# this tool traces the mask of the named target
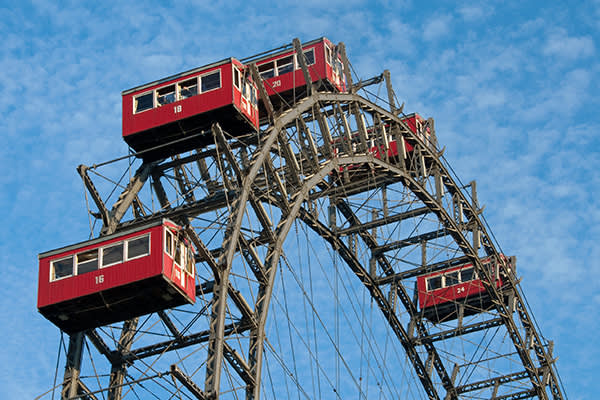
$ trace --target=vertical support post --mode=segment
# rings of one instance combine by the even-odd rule
[[[297,59],[300,65],[305,79],[307,92],[307,96],[311,96],[313,90],[312,79],[310,75],[306,61],[304,57],[304,53],[300,42],[298,38],[293,38],[293,46],[297,55]]]
[[[386,218],[387,218],[389,214],[388,211],[387,191],[387,186],[383,186],[381,190],[382,190],[382,201],[383,205],[382,210],[383,208],[383,217]]]
[[[390,112],[394,114],[396,113],[396,108],[393,89],[392,88],[391,79],[391,75],[390,73],[387,69],[383,71],[383,76],[385,81],[387,92],[388,97],[388,101],[390,108]]]
[[[73,398],[77,396],[79,388],[79,378],[82,359],[84,336],[84,332],[79,332],[70,336],[63,384],[62,395],[63,399]]]
[[[453,370],[450,379],[452,388],[454,388],[454,386],[459,369],[459,368],[458,364],[454,363]],[[456,398],[456,394],[454,389],[452,389],[447,391],[446,395],[443,400],[449,400],[453,398],[453,397]]]
[[[411,339],[415,337],[416,323],[416,318],[418,318],[419,317],[415,315],[411,315],[408,326],[407,333],[408,335]],[[416,281],[415,280],[414,285],[414,286],[412,302],[416,309],[418,302],[418,286]]]
[[[255,63],[252,63],[249,68],[250,68],[251,75],[259,91],[259,95],[264,105],[270,120],[272,121],[274,114],[274,110],[271,102],[264,86],[264,83],[259,73]]]
[[[354,156],[354,152],[352,140],[352,135],[349,123],[346,116],[340,106],[336,103],[336,108],[338,115],[339,119],[340,119],[344,135],[344,139],[342,140],[343,146],[346,151],[350,156]]]
[[[212,180],[211,179],[210,172],[207,165],[205,158],[201,158],[196,161],[196,162],[201,178],[206,182],[206,186],[209,193],[209,194],[213,194],[215,190],[215,185],[214,185]]]
[[[353,93],[354,91],[353,87],[353,83],[351,74],[350,65],[346,54],[345,45],[342,41],[338,45],[338,50],[342,61],[344,72],[346,79],[346,85],[348,93]]]
[[[378,210],[374,209],[373,211],[372,209],[372,220],[375,221],[378,219],[379,214]],[[377,229],[378,228],[374,227],[372,229],[371,235],[374,240],[377,238]]]
[[[434,119],[430,117],[430,118],[427,119],[427,123],[429,130],[429,134],[431,138],[430,143],[432,150],[437,148],[438,143],[437,142],[437,138],[436,134],[435,127]]]
[[[500,385],[500,381],[496,379],[492,393],[491,399],[495,399],[497,397],[498,391]]]
[[[334,197],[330,197],[330,203],[328,208],[329,210],[329,226],[331,230],[335,233],[337,230],[336,211],[337,213],[336,200]]]
[[[463,223],[464,222],[463,213],[463,207],[462,202],[460,196],[456,193],[454,194],[453,195],[453,201],[452,201],[454,209],[454,217],[456,221],[459,225]]]
[[[325,117],[321,111],[316,107],[315,112],[320,131],[323,139],[323,152],[326,156],[331,158],[334,154],[332,147],[333,139],[332,139],[330,130]]]
[[[477,225],[475,223],[472,228],[473,242],[473,247],[477,255],[479,250],[481,241],[480,232]],[[477,195],[476,185],[476,181],[471,181],[470,184],[471,188],[472,208],[476,213],[479,209]]]
[[[441,174],[439,168],[436,168],[434,171],[436,194],[437,201],[441,204],[443,196],[444,196],[444,190],[443,179]]]
[[[390,285],[390,289],[388,297],[388,301],[390,305],[392,312],[395,313],[396,311],[398,294],[397,296],[397,287],[398,283],[395,279]]]
[[[366,153],[369,151],[368,138],[368,133],[366,129],[366,123],[364,117],[359,108],[355,103],[351,107],[353,115],[354,115],[358,129],[358,135],[360,142],[360,153]]]
[[[382,159],[387,162],[389,162],[389,140],[386,128],[384,123],[382,123],[381,119],[377,113],[374,117],[376,136],[376,142],[379,149],[379,154],[383,153]]]
[[[126,375],[127,364],[123,363],[119,363],[117,364],[113,364],[111,370],[108,396],[108,400],[120,400],[122,395],[123,382]],[[126,353],[131,349],[139,318],[133,318],[135,319],[124,321],[122,331],[117,350],[121,353]]]
[[[372,255],[369,261],[369,273],[373,279],[374,278],[376,277],[376,270],[377,262],[376,257]]]
[[[398,154],[398,158],[397,162],[401,169],[405,170],[406,169],[406,165],[405,161],[407,157],[406,143],[403,136],[396,127],[396,132],[396,136],[395,134],[396,140],[397,150]]]

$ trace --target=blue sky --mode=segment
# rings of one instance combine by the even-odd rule
[[[52,386],[60,332],[36,313],[37,253],[84,239],[89,230],[83,188],[75,169],[81,163],[89,165],[124,155],[128,150],[120,135],[121,90],[231,56],[241,58],[290,42],[294,36],[306,41],[321,36],[345,42],[349,59],[360,78],[368,78],[390,69],[397,96],[405,103],[405,111],[435,118],[438,141],[446,147],[445,156],[464,183],[477,179],[480,202],[486,205],[485,216],[505,253],[517,255],[522,287],[545,337],[554,340],[559,371],[570,399],[595,399],[600,356],[597,340],[600,301],[599,266],[600,213],[598,196],[600,159],[598,34],[600,26],[600,1],[582,1],[575,7],[562,2],[475,2],[345,1],[264,2],[259,8],[248,3],[187,1],[168,2],[60,2],[40,0],[0,3],[0,71],[0,123],[4,145],[0,147],[0,205],[4,211],[5,228],[0,235],[0,256],[3,262],[0,336],[5,344],[1,356],[0,392],[31,399]]]

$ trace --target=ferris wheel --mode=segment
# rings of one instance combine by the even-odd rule
[[[502,253],[483,217],[475,182],[463,185],[443,156],[432,119],[402,112],[393,92],[389,72],[355,83],[344,46],[322,38],[304,43],[299,41],[243,60],[232,58],[123,91],[123,137],[132,150],[131,156],[92,166],[79,166],[89,208],[92,239],[40,254],[39,311],[65,333],[58,355],[66,370],[40,398],[91,399],[272,399],[282,398],[481,399],[562,399],[564,395],[552,353],[553,344],[540,334],[518,283],[516,256]]]

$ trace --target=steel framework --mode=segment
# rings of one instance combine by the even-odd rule
[[[464,186],[453,176],[438,147],[432,118],[426,122],[432,139],[426,142],[403,124],[387,71],[381,77],[353,84],[349,75],[350,93],[328,93],[317,85],[306,87],[308,95],[279,110],[272,109],[262,85],[258,85],[270,119],[257,134],[242,136],[211,126],[215,144],[163,160],[140,164],[109,210],[110,195],[102,197],[101,192],[112,193],[100,172],[103,165],[77,167],[95,209],[89,212],[101,222],[100,236],[152,219],[168,217],[184,225],[197,250],[197,304],[124,321],[122,326],[101,327],[70,336],[61,394],[64,399],[179,398],[257,398],[301,397],[367,397],[449,399],[470,398],[520,399],[563,399],[563,395],[552,355],[552,344],[541,336],[525,303],[516,276],[511,276],[506,289],[498,290],[479,258],[499,255],[499,249],[482,218],[474,183]],[[464,317],[464,304],[456,304],[458,318],[433,323],[424,318],[416,303],[415,277],[468,261],[473,263],[495,306]],[[304,308],[306,328],[297,322],[290,287],[293,280]],[[387,149],[394,140],[400,154],[377,158],[369,150],[374,145]],[[366,85],[384,81],[386,97],[385,101],[363,90]],[[277,338],[277,331],[286,331],[290,341]],[[324,278],[306,276],[317,272],[318,264]],[[321,303],[335,303],[324,311]],[[349,71],[343,44],[340,49]],[[329,278],[329,288],[321,286]]]

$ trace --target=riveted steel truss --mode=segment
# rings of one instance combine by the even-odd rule
[[[102,181],[97,169],[80,166],[78,170],[96,206],[93,212],[101,224],[101,236],[154,218],[169,218],[183,225],[197,252],[197,303],[126,321],[121,325],[100,327],[71,336],[63,388],[63,398],[245,398],[252,399],[277,397],[278,390],[265,386],[295,385],[300,397],[368,396],[367,385],[342,354],[343,338],[331,339],[333,349],[353,384],[345,385],[327,377],[330,359],[317,356],[318,331],[327,336],[328,328],[318,328],[313,317],[315,342],[306,346],[315,372],[332,391],[304,389],[304,373],[295,369],[270,338],[269,320],[283,316],[272,312],[273,300],[285,312],[290,333],[294,330],[293,315],[278,296],[282,274],[294,275],[293,238],[304,237],[327,246],[327,266],[341,263],[373,305],[370,309],[402,352],[402,373],[390,370],[386,357],[374,356],[373,361],[383,378],[374,385],[381,391],[389,389],[389,396],[437,399],[482,398],[563,398],[552,356],[552,346],[538,333],[513,273],[508,276],[506,285],[500,290],[481,258],[500,259],[499,251],[481,217],[482,207],[478,204],[475,185],[462,186],[450,172],[439,152],[432,119],[418,132],[411,131],[393,103],[390,111],[362,95],[322,92],[317,88],[282,112],[271,111],[270,120],[258,133],[246,136],[223,131],[217,123],[211,127],[214,145],[137,167],[109,212],[95,182]],[[455,300],[453,316],[433,321],[422,313],[415,288],[417,276],[472,262],[493,305],[481,308]],[[376,328],[349,318],[362,333]],[[273,379],[273,369],[285,370],[280,380]],[[341,308],[355,306],[348,301],[335,303]],[[311,296],[308,308],[316,312],[317,306]],[[365,356],[382,343],[370,343],[372,349],[361,354]],[[84,378],[81,369],[96,371]]]

